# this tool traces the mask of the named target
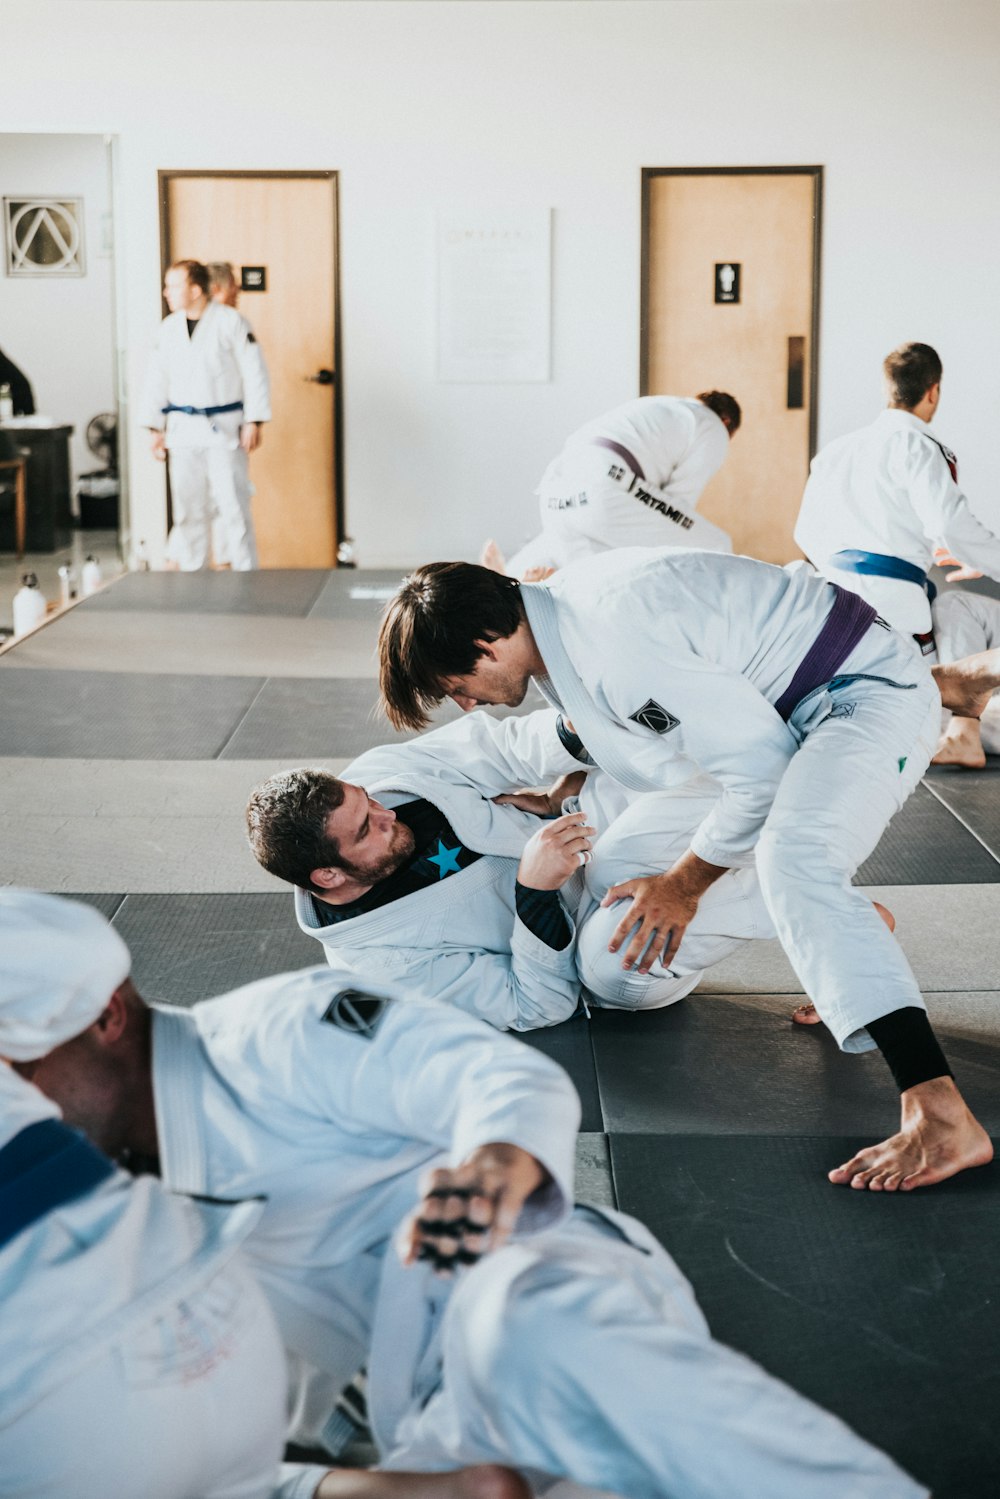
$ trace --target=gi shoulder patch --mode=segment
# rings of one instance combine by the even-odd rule
[[[381,1025],[391,1001],[385,997],[372,995],[352,989],[342,991],[336,996],[322,1016],[323,1021],[366,1040],[373,1040]]]
[[[629,716],[630,720],[659,734],[665,734],[679,726],[680,721],[650,697],[642,706]]]

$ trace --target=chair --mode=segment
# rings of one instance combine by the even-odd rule
[[[0,456],[0,513],[13,507],[16,557],[19,561],[24,556],[26,521],[26,457],[20,455],[13,457]]]

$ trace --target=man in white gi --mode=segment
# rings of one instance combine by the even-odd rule
[[[740,406],[728,392],[707,391],[694,398],[647,396],[625,403],[574,432],[543,475],[538,490],[542,532],[507,562],[506,572],[519,577],[532,567],[556,568],[583,557],[622,546],[688,546],[731,552],[733,543],[727,533],[695,513],[702,491],[726,459],[730,441],[742,422]],[[503,571],[503,558],[490,542],[482,561]]]
[[[813,460],[795,531],[795,540],[822,574],[866,598],[895,629],[914,636],[923,654],[948,662],[1000,642],[1000,607],[994,600],[953,593],[937,596],[926,575],[940,546],[967,565],[961,576],[987,575],[1000,580],[1000,536],[979,519],[959,486],[957,457],[929,431],[940,402],[942,365],[936,350],[922,343],[907,343],[888,354],[883,365],[887,406],[872,425],[833,440]],[[985,764],[983,740],[993,752],[1000,751],[1000,706],[987,709],[981,732],[978,721],[956,714],[947,726],[935,761],[975,768]]]
[[[152,429],[151,452],[162,461],[169,454],[173,522],[168,551],[181,570],[196,570],[208,565],[212,515],[217,512],[225,539],[226,556],[234,570],[250,570],[258,567],[250,505],[252,491],[247,458],[261,443],[261,425],[271,417],[268,373],[250,325],[235,309],[209,299],[208,271],[200,263],[186,259],[167,268],[163,294],[172,312],[162,323],[146,381],[143,408],[143,423]]]
[[[607,947],[617,919],[599,903],[611,883],[642,872],[671,845],[680,854],[717,794],[710,782],[693,781],[681,797],[631,797],[598,771],[580,789],[582,744],[552,710],[501,720],[477,713],[408,742],[367,751],[338,777],[305,768],[277,774],[253,790],[247,809],[249,841],[256,858],[269,872],[293,885],[298,925],[321,942],[331,963],[348,964],[361,975],[400,979],[415,990],[460,1007],[502,1029],[524,1030],[557,1024],[577,1011],[582,982],[592,1003],[627,1009],[658,1008],[681,999],[697,985],[704,971],[752,938],[775,936],[753,868],[732,870],[709,891],[668,970],[656,962],[648,974],[624,973]],[[546,793],[500,794],[556,776],[561,778]]]
[[[399,1004],[389,987],[356,988],[356,975],[323,967],[268,979],[187,1011],[145,1007],[129,983],[118,986],[97,1022],[30,1067],[32,1080],[108,1150],[156,1154],[162,1179],[172,1189],[225,1198],[251,1193],[263,1199],[262,1218],[245,1245],[291,1350],[338,1385],[367,1359],[370,1417],[385,1469],[429,1471],[473,1462],[504,1463],[522,1470],[535,1493],[639,1499],[727,1499],[741,1491],[777,1499],[917,1499],[924,1489],[836,1420],[711,1338],[686,1280],[640,1223],[616,1212],[570,1207],[579,1100],[556,1064],[454,1009],[419,999]]]
[[[995,654],[932,671],[860,596],[834,587],[802,564],[785,569],[746,558],[691,551],[631,549],[576,564],[545,583],[525,584],[465,563],[435,563],[417,570],[387,607],[379,642],[382,699],[394,726],[420,728],[430,707],[448,695],[465,711],[481,704],[519,705],[533,676],[552,703],[567,713],[597,764],[628,789],[679,787],[699,768],[716,779],[721,792],[680,858],[655,875],[613,885],[604,901],[631,900],[611,939],[626,968],[648,971],[656,957],[668,966],[706,891],[729,870],[755,860],[764,898],[780,940],[818,1012],[844,1050],[882,1049],[902,1094],[902,1130],[829,1173],[832,1182],[889,1191],[927,1185],[993,1158],[990,1139],[965,1107],[934,1036],[915,980],[887,925],[850,879],[925,770],[936,741],[941,704],[975,715],[1000,681]]]

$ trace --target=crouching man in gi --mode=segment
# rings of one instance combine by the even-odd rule
[[[903,1095],[901,1131],[830,1172],[832,1182],[889,1191],[928,1185],[992,1158],[991,1141],[966,1107],[930,1026],[917,984],[887,925],[850,879],[923,774],[937,741],[941,704],[975,715],[1000,682],[995,653],[932,671],[859,595],[840,590],[802,565],[786,568],[710,552],[627,550],[576,564],[545,583],[523,584],[465,563],[437,563],[417,570],[387,607],[379,644],[382,691],[387,713],[396,727],[420,728],[430,707],[448,695],[465,711],[481,704],[519,705],[533,676],[550,701],[567,713],[599,766],[634,791],[678,786],[698,767],[716,779],[722,791],[681,855],[657,874],[616,884],[604,899],[630,901],[610,940],[627,970],[648,971],[657,955],[668,965],[707,890],[730,869],[755,862],[776,933],[817,1010],[845,1051],[881,1048]]]
[[[330,962],[350,965],[360,974],[405,980],[406,987],[461,1007],[502,1029],[526,1030],[559,1023],[576,1013],[582,985],[595,1004],[630,1009],[663,1007],[691,992],[706,969],[735,951],[749,938],[775,936],[753,867],[729,872],[709,890],[668,969],[656,962],[648,973],[624,972],[607,945],[618,919],[600,904],[608,885],[641,872],[673,846],[679,855],[718,794],[704,776],[689,783],[681,797],[632,796],[598,771],[583,778],[580,740],[552,710],[498,719],[478,712],[405,743],[388,744],[362,754],[339,779],[322,770],[298,769],[277,774],[253,790],[246,810],[250,845],[263,868],[294,885],[298,925],[322,943]],[[511,793],[509,788],[560,777],[546,793]]]
[[[439,1477],[329,1472],[326,1466],[281,1464],[286,1422],[286,1366],[273,1314],[238,1252],[262,1213],[258,1201],[200,1202],[173,1195],[150,1175],[134,1180],[61,1118],[59,1108],[28,1080],[41,1057],[62,1055],[64,1045],[102,1014],[129,974],[129,952],[115,931],[90,907],[29,891],[0,892],[0,1295],[4,1304],[5,1350],[0,1366],[0,1492],[9,1499],[265,1499],[489,1499],[526,1495],[516,1476],[484,1468]]]
[[[248,457],[261,443],[261,425],[271,418],[269,378],[260,348],[247,321],[232,307],[209,299],[209,271],[197,261],[183,260],[167,268],[163,293],[171,312],[161,326],[148,372],[143,401],[143,423],[152,430],[151,449],[156,459],[169,461],[173,524],[167,551],[182,570],[198,570],[208,564],[213,514],[217,515],[225,558],[235,570],[253,570],[258,564],[252,517]]]
[[[835,1419],[711,1338],[685,1279],[641,1224],[619,1213],[570,1208],[579,1100],[560,1067],[449,1006],[419,999],[399,1004],[389,986],[358,987],[355,975],[321,967],[263,981],[186,1011],[146,1007],[128,980],[117,985],[94,1023],[23,1070],[105,1149],[154,1159],[166,1187],[215,1197],[258,1196],[264,1207],[244,1250],[274,1308],[287,1346],[337,1388],[366,1360],[370,1414],[384,1469],[429,1471],[476,1461],[521,1468],[535,1493],[616,1494],[631,1499],[725,1499],[750,1489],[780,1499],[916,1499],[927,1492]]]
[[[730,441],[741,425],[741,407],[729,393],[708,390],[693,398],[647,396],[625,403],[574,432],[544,474],[538,488],[542,532],[506,563],[494,542],[488,542],[482,557],[484,564],[520,577],[530,569],[557,568],[577,559],[622,546],[689,546],[731,552],[733,543],[727,533],[695,513],[703,489],[727,459]]]
[[[1000,644],[1000,605],[993,598],[961,592],[937,593],[927,576],[939,544],[965,565],[953,577],[1000,577],[1000,536],[981,521],[958,483],[958,458],[930,432],[940,402],[943,367],[932,346],[909,342],[892,351],[882,363],[887,406],[871,425],[833,440],[814,457],[795,530],[795,540],[818,569],[832,581],[863,595],[895,629],[914,637],[918,649],[932,661],[950,662]],[[984,709],[983,721],[956,713],[945,725],[934,763],[982,769],[985,751],[1000,752],[1000,702]]]

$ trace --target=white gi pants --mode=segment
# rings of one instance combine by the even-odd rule
[[[855,871],[874,849],[890,819],[916,787],[936,747],[940,728],[941,699],[928,669],[904,638],[886,630],[880,652],[874,628],[844,665],[845,675],[799,704],[789,725],[803,740],[782,779],[756,849],[757,870],[765,901],[783,946],[810,999],[844,1051],[864,1051],[874,1047],[865,1024],[904,1007],[926,1008],[901,948],[864,893],[850,884]]]
[[[64,1383],[58,1385],[12,1425],[0,1425],[0,1495],[8,1499],[164,1499],[269,1499],[278,1489],[278,1467],[285,1427],[285,1364],[277,1330],[262,1295],[248,1271],[231,1261],[206,1284],[165,1308],[141,1328],[113,1342]],[[318,1477],[313,1469],[311,1493]]]
[[[694,990],[706,970],[742,947],[746,940],[776,936],[754,868],[729,870],[706,892],[669,968],[656,961],[647,975],[622,969],[622,953],[609,953],[608,942],[629,906],[626,900],[602,910],[600,902],[610,886],[634,877],[665,872],[689,847],[693,833],[710,811],[721,791],[717,784],[703,776],[671,792],[641,794],[595,842],[592,861],[585,871],[586,895],[578,913],[578,964],[581,980],[595,1004],[627,1009],[664,1008]]]
[[[253,490],[249,477],[247,453],[240,447],[231,448],[222,446],[178,447],[168,449],[173,522],[167,555],[184,570],[197,570],[206,566],[209,559],[213,514],[218,516],[217,533],[222,544],[222,557],[236,570],[252,570],[258,567],[250,501]]]
[[[945,663],[950,663],[972,654],[1000,646],[1000,602],[990,596],[956,590],[940,593],[931,607],[937,648],[937,659]],[[984,749],[990,754],[1000,754],[1000,696],[995,695],[981,717],[981,736]]]
[[[727,533],[639,478],[612,451],[594,444],[565,452],[549,465],[538,488],[542,532],[506,562],[510,575],[519,576],[529,567],[537,565],[561,567],[580,558],[614,548],[633,546],[683,546],[731,553],[733,544]]]
[[[569,1223],[491,1254],[459,1280],[421,1365],[441,1367],[435,1392],[421,1390],[420,1370],[407,1390],[411,1400],[382,1467],[429,1471],[478,1462],[507,1463],[525,1472],[536,1494],[593,1496],[605,1492],[631,1499],[733,1499],[736,1495],[786,1499],[916,1499],[927,1492],[842,1423],[713,1338],[686,1279],[644,1226],[622,1214],[578,1208]],[[369,1388],[377,1432],[379,1428],[378,1389],[382,1372],[373,1356]],[[385,1352],[391,1360],[393,1339],[386,1337]]]

